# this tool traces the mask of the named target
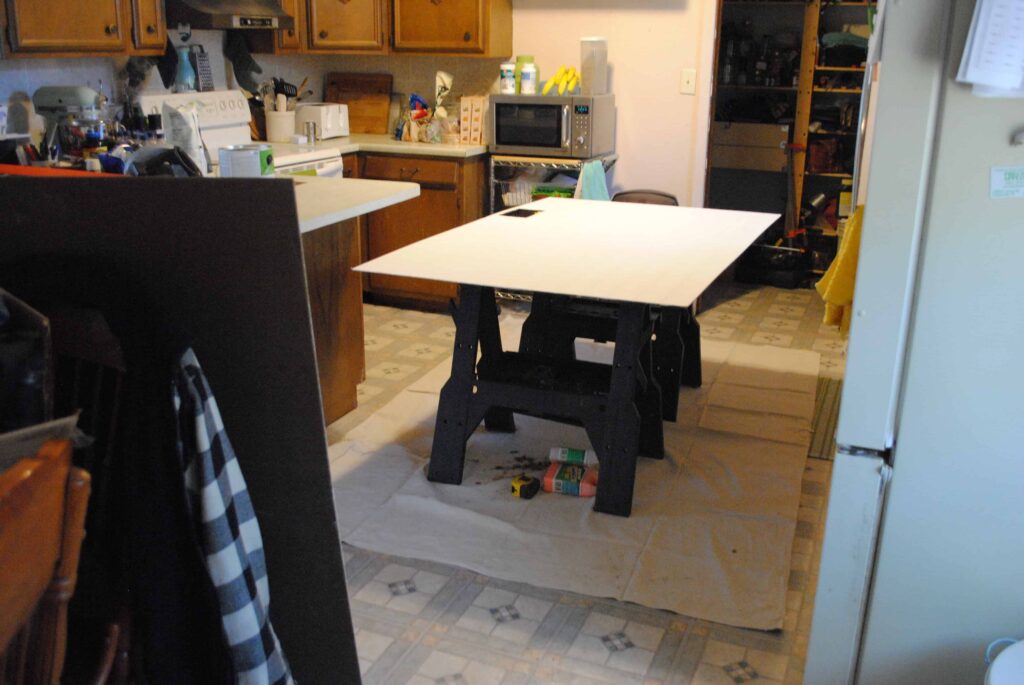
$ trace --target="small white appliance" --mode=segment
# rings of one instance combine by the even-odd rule
[[[346,104],[330,103],[304,103],[297,106],[296,115],[295,132],[299,134],[305,134],[305,123],[311,121],[316,124],[316,131],[319,139],[325,139],[348,136],[350,134],[348,108]]]
[[[243,93],[237,90],[225,90],[208,92],[145,94],[138,96],[138,104],[144,114],[161,113],[164,104],[174,107],[195,103],[198,107],[199,130],[204,144],[209,151],[216,175],[218,166],[217,150],[223,146],[251,144],[249,105]],[[339,150],[320,150],[312,146],[274,145],[274,164],[277,175],[301,174],[340,177],[342,167]]]

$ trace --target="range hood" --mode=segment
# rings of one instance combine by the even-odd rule
[[[171,28],[179,24],[188,24],[194,29],[291,29],[295,27],[294,18],[287,13],[282,6],[280,0],[167,0],[166,5],[167,22]]]

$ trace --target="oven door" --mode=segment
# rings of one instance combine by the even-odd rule
[[[570,157],[572,136],[571,100],[559,98],[511,96],[507,98],[495,97],[491,104],[494,142],[490,149],[496,153],[535,155],[553,157]]]

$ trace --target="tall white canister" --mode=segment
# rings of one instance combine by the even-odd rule
[[[603,37],[582,37],[581,42],[581,95],[602,95],[608,93],[607,44],[607,39]]]

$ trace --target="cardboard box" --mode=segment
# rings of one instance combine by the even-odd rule
[[[785,171],[787,162],[786,147],[789,137],[789,127],[783,125],[722,122],[713,122],[711,130],[711,141],[710,162],[713,167],[767,171]]]
[[[460,100],[460,144],[469,144],[471,141],[471,128],[472,100],[471,96],[463,96]]]
[[[483,139],[483,123],[485,98],[480,96],[472,96],[471,131],[470,144],[480,144]]]
[[[733,145],[716,145],[712,144],[710,152],[710,162],[712,167],[780,172],[785,171],[787,162],[785,148],[760,147]]]
[[[711,130],[711,144],[777,148],[784,149],[789,139],[789,127],[785,125],[723,122],[713,122]]]

